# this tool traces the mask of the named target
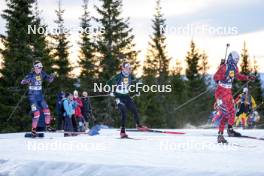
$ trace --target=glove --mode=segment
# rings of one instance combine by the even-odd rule
[[[53,73],[52,73],[49,78],[49,81],[50,83],[53,82],[54,78],[55,78],[55,74]]]
[[[221,99],[217,99],[217,106],[221,106],[223,103]]]
[[[23,79],[21,82],[21,84],[25,85],[23,84],[29,84],[30,82],[30,80]]]
[[[248,76],[248,79],[252,81],[254,81],[256,78],[256,76]]]
[[[115,101],[116,101],[116,105],[118,105],[120,103],[120,99],[118,98],[116,98]]]
[[[221,59],[220,65],[226,64],[225,63],[225,59]]]
[[[139,78],[138,83],[142,84],[144,82],[142,81],[144,80],[140,79]]]

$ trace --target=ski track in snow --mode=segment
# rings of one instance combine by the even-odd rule
[[[174,130],[188,133],[184,135],[178,135],[162,134],[142,132],[128,132],[128,135],[143,140],[133,140],[127,139],[123,140],[117,139],[119,132],[117,129],[102,129],[99,136],[80,135],[76,137],[70,137],[64,138],[62,133],[46,133],[44,139],[36,139],[24,138],[24,133],[18,133],[0,134],[0,176],[4,176],[8,175],[13,176],[31,176],[35,175],[42,176],[46,175],[55,176],[78,176],[80,175],[87,176],[155,176],[164,175],[169,176],[194,175],[209,176],[213,175],[218,176],[230,175],[235,176],[264,176],[263,164],[264,150],[264,141],[260,141],[252,139],[232,138],[225,137],[230,143],[230,145],[220,145],[216,143],[216,129],[186,129]],[[239,130],[242,134],[259,137],[264,137],[264,130]]]

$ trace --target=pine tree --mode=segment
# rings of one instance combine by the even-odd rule
[[[157,0],[156,5],[156,13],[154,14],[153,25],[152,27],[154,31],[151,37],[151,41],[149,42],[149,46],[147,58],[145,62],[144,68],[144,74],[147,75],[152,75],[155,77],[157,77],[159,82],[161,83],[165,81],[166,77],[168,77],[169,73],[169,63],[171,59],[167,55],[167,49],[165,31],[166,26],[164,16],[161,11],[161,9],[160,0]]]
[[[80,75],[81,83],[82,88],[92,88],[92,85],[94,81],[95,83],[96,76],[98,73],[98,71],[95,58],[95,46],[93,42],[91,40],[91,34],[90,32],[91,26],[90,24],[91,18],[88,11],[88,0],[84,0],[83,3],[83,8],[84,12],[81,18],[81,30],[82,28],[81,37],[80,47],[81,49],[79,59],[79,64],[82,70]]]
[[[184,77],[182,73],[183,68],[181,62],[177,59],[175,63],[175,68],[174,66],[171,72],[173,72],[172,73],[169,78],[169,83],[172,87],[172,92],[169,93],[166,98],[166,103],[168,104],[167,117],[167,122],[168,128],[178,128],[183,127],[184,123],[185,125],[185,120],[183,120],[187,117],[185,115],[182,111],[178,111],[174,109],[179,106],[187,100],[187,94],[185,82]]]
[[[125,19],[121,17],[122,7],[122,0],[99,0],[103,3],[101,7],[96,7],[99,17],[96,19],[99,24],[101,28],[101,31],[97,38],[96,50],[99,57],[95,57],[99,60],[99,79],[101,83],[105,83],[107,81],[116,74],[120,70],[120,66],[123,60],[127,61],[131,64],[133,69],[136,70],[138,66],[138,62],[137,57],[138,51],[134,50],[135,45],[133,41],[135,36],[132,33],[132,28],[129,27],[129,19]],[[108,121],[111,117],[116,117],[115,122],[117,127],[119,120],[119,115],[113,108],[113,101],[109,98],[105,98],[102,100],[98,99],[99,101],[97,107],[98,111],[98,115]]]
[[[135,70],[138,66],[137,56],[138,52],[134,48],[135,44],[133,42],[135,36],[131,34],[133,29],[129,27],[129,19],[125,19],[121,17],[122,7],[122,0],[100,0],[102,3],[102,8],[96,7],[97,11],[100,16],[97,20],[102,28],[101,34],[98,36],[97,47],[97,52],[101,55],[100,60],[100,72],[99,77],[104,81],[108,80],[119,71],[120,63],[124,60],[128,61],[132,66]]]
[[[64,90],[69,90],[71,87],[73,83],[72,79],[70,77],[70,73],[73,69],[70,64],[69,59],[69,51],[70,47],[68,39],[69,35],[69,31],[67,31],[64,25],[64,21],[63,16],[65,10],[61,10],[61,1],[59,0],[58,9],[59,10],[55,10],[58,19],[54,21],[57,25],[57,30],[55,34],[51,35],[53,39],[53,50],[52,52],[55,59],[55,65],[54,69],[58,76],[53,84],[59,86],[57,90],[57,91]]]
[[[259,105],[260,105],[257,110],[257,111],[261,113],[261,115],[264,115],[264,106],[263,104],[261,105],[259,104],[263,103],[264,100],[263,90],[261,86],[262,86],[261,81],[260,75],[258,71],[258,66],[256,61],[254,58],[253,73],[255,77],[256,75],[256,80],[250,84],[250,90],[249,90],[251,95],[252,95],[255,100],[258,106]]]
[[[187,54],[186,59],[187,64],[186,75],[187,79],[188,79],[186,83],[187,85],[187,94],[189,98],[193,98],[201,93],[206,91],[207,87],[206,83],[202,74],[205,74],[203,70],[205,70],[206,66],[205,68],[198,63],[205,63],[206,59],[206,55],[205,53],[201,54],[200,53],[195,44],[193,40],[191,42],[190,49]],[[207,114],[209,114],[209,112],[211,101],[208,101],[207,96],[203,95],[191,103],[187,106],[189,113],[194,114],[196,115],[194,116],[190,116],[186,119],[190,122],[194,124],[198,124],[206,120],[207,118]]]
[[[6,35],[2,35],[2,40],[4,45],[4,49],[1,52],[4,62],[1,71],[0,92],[1,90],[0,103],[0,112],[1,110],[0,118],[1,122],[0,129],[2,131],[16,131],[28,129],[30,128],[30,118],[28,114],[29,110],[29,106],[24,96],[26,92],[26,87],[20,86],[20,82],[26,74],[28,74],[31,70],[34,57],[32,50],[32,35],[28,31],[28,26],[32,25],[33,23],[32,4],[35,2],[32,0],[7,0],[7,9],[4,10],[2,16],[6,21]],[[16,110],[12,118],[7,122],[7,119],[13,110],[20,99],[24,102],[20,104]]]
[[[241,73],[248,75],[250,74],[252,70],[251,69],[250,65],[250,61],[247,47],[246,46],[246,42],[244,41],[243,47],[242,51],[241,56],[242,61],[240,67],[241,65]]]
[[[200,76],[199,72],[201,69],[200,65],[199,67],[199,62],[201,59],[201,55],[196,47],[196,46],[193,40],[192,39],[190,47],[190,51],[188,51],[186,58],[187,66],[186,73],[186,77],[187,77],[189,81],[196,81],[201,79],[201,74]]]
[[[144,75],[144,82],[149,85],[155,84],[162,85],[166,85],[169,81],[169,63],[171,58],[168,57],[167,50],[165,31],[166,26],[165,21],[164,15],[162,14],[161,9],[160,0],[157,0],[156,5],[152,28],[153,28],[153,32],[147,53],[146,59],[143,67]],[[145,94],[148,96],[144,100],[148,100],[149,105],[146,109],[145,114],[147,116],[146,121],[147,125],[158,127],[162,127],[166,126],[166,119],[167,119],[165,111],[168,109],[166,101],[167,99],[166,93],[154,93],[150,92]],[[163,106],[157,107],[158,104],[163,104]],[[157,108],[153,108],[154,105]]]

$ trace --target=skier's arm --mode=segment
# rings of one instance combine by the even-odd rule
[[[32,76],[33,75],[30,74],[26,75],[26,77],[21,81],[21,85],[22,84],[25,85],[23,84],[28,84],[34,80],[32,80]]]
[[[117,76],[118,75],[114,76],[109,80],[105,83],[110,86],[118,84],[117,83]]]
[[[214,81],[218,82],[216,81],[224,80],[225,79],[226,65],[224,64],[220,66],[220,67],[215,74],[213,78],[214,80]]]
[[[42,71],[43,76],[44,80],[46,80],[51,83],[52,82],[53,82],[55,76],[53,75],[55,74],[50,74],[49,76],[46,72]]]
[[[249,77],[246,75],[240,73],[238,69],[237,68],[236,78],[237,80],[244,81],[249,80]]]

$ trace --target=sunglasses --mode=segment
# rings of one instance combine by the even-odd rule
[[[33,67],[37,69],[42,69],[42,67]]]

